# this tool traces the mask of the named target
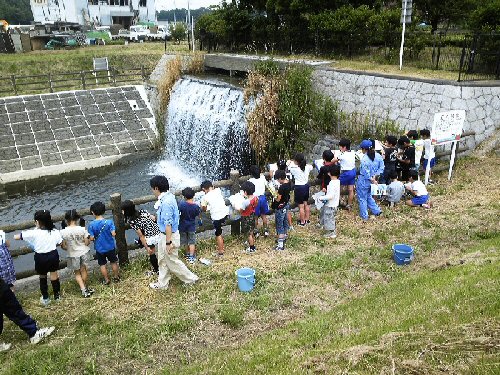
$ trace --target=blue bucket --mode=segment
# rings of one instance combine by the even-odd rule
[[[255,284],[255,270],[251,268],[244,267],[237,270],[236,273],[238,285],[239,290],[242,292],[250,292],[253,288]]]
[[[411,263],[414,257],[414,251],[412,247],[408,245],[404,244],[395,244],[392,246],[393,254],[393,258],[396,264],[399,265],[403,265]]]

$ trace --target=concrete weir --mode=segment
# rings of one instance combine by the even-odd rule
[[[157,137],[157,132],[153,114],[143,85],[98,89],[0,98],[0,185],[8,183],[109,165],[122,158],[137,153],[147,152],[154,147]]]

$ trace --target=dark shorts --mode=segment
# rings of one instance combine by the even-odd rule
[[[411,200],[414,205],[421,205],[427,203],[429,199],[429,195],[423,195],[421,196],[416,196],[413,198]]]
[[[294,190],[294,202],[297,204],[303,204],[303,203],[308,201],[309,197],[309,184],[304,184],[306,185],[295,185]]]
[[[97,260],[99,265],[102,266],[107,264],[107,260],[111,263],[117,263],[118,259],[116,254],[116,250],[112,250],[104,253],[96,252]]]
[[[40,275],[45,275],[49,272],[54,272],[58,271],[59,267],[59,255],[56,249],[52,251],[47,253],[35,253],[34,255],[35,267],[35,271]]]
[[[353,170],[344,171],[341,173],[339,177],[340,183],[343,186],[355,185],[356,171],[356,169],[351,169]]]
[[[218,236],[222,235],[222,226],[224,225],[226,218],[225,216],[225,218],[218,220],[213,220],[213,224],[215,231],[215,235]]]
[[[248,234],[252,233],[255,228],[255,219],[254,215],[249,215],[251,216],[241,216],[241,233],[244,234]]]
[[[427,167],[428,159],[425,159],[424,157],[423,162],[423,167],[424,171],[425,171]],[[430,168],[432,169],[435,165],[435,158],[432,158],[430,162]]]
[[[260,195],[262,196],[259,196],[258,204],[255,209],[255,214],[256,216],[267,215],[269,214],[269,208],[267,200],[265,195]]]
[[[196,233],[194,232],[183,232],[179,231],[180,237],[180,246],[193,245],[195,245],[196,241]]]

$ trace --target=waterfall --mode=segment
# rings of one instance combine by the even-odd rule
[[[166,122],[166,139],[165,160],[175,162],[190,173],[205,178],[215,180],[227,178],[231,169],[237,169],[242,173],[246,173],[251,159],[251,155],[246,126],[246,107],[244,103],[242,90],[221,82],[188,78],[182,78],[174,85],[168,108],[168,114]]]

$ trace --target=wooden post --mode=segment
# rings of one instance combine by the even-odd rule
[[[51,94],[52,93],[54,92],[53,87],[52,76],[50,72],[48,75],[49,90]]]
[[[123,215],[121,209],[121,194],[115,193],[110,196],[111,200],[111,207],[113,215],[113,219],[115,224],[116,232],[115,241],[116,239],[117,250],[120,266],[123,266],[129,263],[128,254],[127,244],[125,234],[125,225]]]
[[[111,72],[113,84],[113,86],[116,86],[116,69],[112,68],[111,67]]]
[[[143,82],[145,82],[147,79],[145,69],[143,65],[141,65],[141,74]]]
[[[231,184],[230,191],[232,195],[238,193],[240,189],[239,179],[240,175],[239,171],[237,170],[231,170],[230,173],[230,179],[232,183]],[[232,223],[231,224],[231,235],[238,235],[241,233],[240,220],[237,220]]]
[[[83,71],[80,72],[80,73],[82,85],[83,90],[86,90],[85,72]]]
[[[16,82],[16,78],[15,75],[11,75],[11,81],[14,91],[14,92],[17,97],[18,93]]]

